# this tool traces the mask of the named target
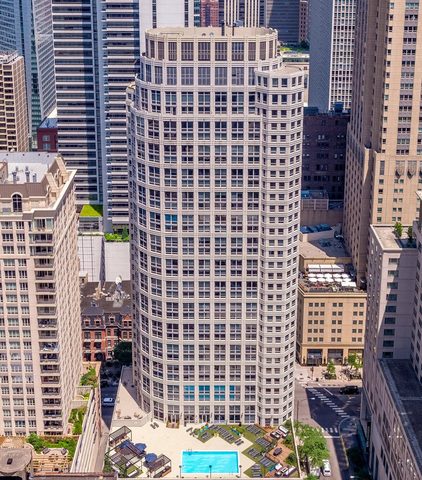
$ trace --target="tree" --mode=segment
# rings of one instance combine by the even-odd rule
[[[311,466],[318,467],[322,465],[323,461],[329,458],[329,452],[326,440],[320,430],[309,425],[299,422],[295,422],[295,427],[296,433],[300,441],[298,447],[299,456],[302,462],[308,461]]]
[[[305,480],[318,480],[319,478],[319,477],[313,474],[309,474],[306,478]]]
[[[333,360],[330,360],[327,365],[327,373],[329,378],[331,379],[335,379],[336,377],[336,373],[335,366]]]
[[[122,341],[117,344],[114,348],[114,358],[122,364],[125,365],[130,365],[132,362],[132,342]]]
[[[349,366],[357,371],[358,371],[363,367],[363,363],[362,358],[361,356],[355,353],[353,353],[348,356],[348,364],[351,365]]]
[[[401,239],[403,232],[403,227],[401,223],[400,222],[396,222],[394,226],[394,232],[397,238]]]

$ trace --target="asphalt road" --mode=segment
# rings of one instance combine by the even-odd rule
[[[326,439],[330,450],[330,462],[332,470],[332,479],[337,480],[349,480],[350,476],[347,459],[340,434],[347,435],[353,432],[354,428],[354,419],[359,417],[360,407],[360,395],[344,395],[340,394],[340,387],[329,387],[316,384],[308,386],[296,382],[296,392],[295,419],[308,424],[321,428]]]

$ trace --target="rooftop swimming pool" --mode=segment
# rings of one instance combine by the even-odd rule
[[[182,473],[189,474],[208,474],[210,473],[235,474],[239,473],[239,465],[238,452],[234,451],[182,451]]]

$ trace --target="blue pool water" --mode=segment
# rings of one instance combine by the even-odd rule
[[[193,473],[210,474],[210,464],[211,466],[211,473],[237,474],[239,469],[238,452],[234,451],[182,451],[182,473],[189,474]]]

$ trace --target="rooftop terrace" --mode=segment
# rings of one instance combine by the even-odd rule
[[[415,242],[409,243],[408,238],[406,233],[409,226],[403,226],[403,234],[401,238],[397,237],[394,231],[394,225],[372,225],[371,227],[375,233],[376,236],[379,240],[383,248],[387,250],[401,250],[405,248],[415,248]]]

